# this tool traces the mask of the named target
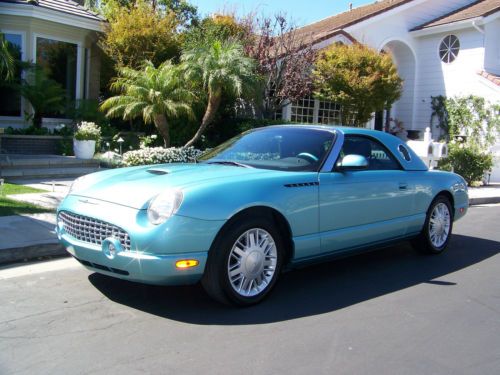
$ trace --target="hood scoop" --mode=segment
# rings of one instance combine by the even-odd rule
[[[170,172],[169,170],[158,168],[150,168],[152,169],[148,169],[147,172],[156,175],[162,175],[169,174]]]

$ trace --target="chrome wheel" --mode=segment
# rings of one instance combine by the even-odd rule
[[[245,297],[252,297],[257,295],[264,291],[271,282],[276,271],[277,265],[277,248],[274,239],[266,230],[258,228],[253,228],[243,233],[236,241],[232,247],[228,259],[227,270],[231,288],[239,295]]]
[[[450,233],[451,223],[451,217],[449,209],[446,204],[441,202],[435,205],[431,213],[429,221],[429,237],[430,241],[435,248],[441,248],[446,242]]]

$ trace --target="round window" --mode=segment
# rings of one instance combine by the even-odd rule
[[[441,42],[439,49],[439,55],[441,59],[444,63],[450,63],[455,60],[459,53],[460,47],[460,43],[458,38],[454,35],[447,35]]]

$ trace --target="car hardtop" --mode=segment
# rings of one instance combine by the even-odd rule
[[[343,142],[346,136],[359,136],[374,139],[382,143],[397,160],[404,170],[409,171],[428,171],[428,167],[420,158],[404,141],[397,137],[385,132],[376,130],[355,127],[323,125],[315,124],[279,124],[265,127],[256,128],[250,131],[258,131],[273,128],[286,128],[295,129],[299,127],[303,129],[326,131],[333,133],[337,135],[336,140]],[[406,152],[404,153],[399,149],[403,148]],[[335,152],[335,147],[332,151]]]

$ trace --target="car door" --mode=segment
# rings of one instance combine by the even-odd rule
[[[413,212],[415,188],[412,177],[401,166],[395,157],[376,139],[363,136],[346,136],[339,156],[339,160],[346,155],[352,154],[364,156],[368,162],[368,167],[361,170],[341,170],[336,166],[333,171],[320,173],[319,202],[321,253],[338,252],[378,243],[404,236],[407,230],[408,221]]]

